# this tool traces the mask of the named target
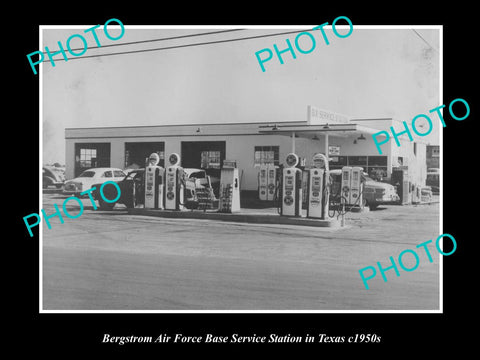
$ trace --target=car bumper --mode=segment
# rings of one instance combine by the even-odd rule
[[[63,189],[62,193],[66,195],[80,195],[81,192],[79,191],[71,190],[67,190]]]
[[[374,203],[377,204],[381,205],[382,204],[388,204],[397,203],[399,200],[400,202],[400,197],[398,195],[394,195],[388,196],[386,195],[382,197],[375,198]]]
[[[64,194],[72,195],[76,195],[80,194],[83,190],[83,186],[79,184],[71,183],[66,183],[68,184],[64,184],[63,191]]]

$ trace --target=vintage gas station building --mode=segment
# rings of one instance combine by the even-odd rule
[[[363,167],[365,171],[373,177],[381,173],[383,178],[389,180],[393,168],[398,167],[408,168],[409,180],[414,184],[421,186],[425,185],[426,175],[426,143],[416,136],[412,142],[406,135],[400,136],[400,147],[392,140],[381,146],[382,152],[380,156],[371,135],[381,130],[388,130],[392,126],[400,132],[404,130],[402,122],[391,118],[354,118],[308,106],[306,119],[295,121],[276,121],[268,123],[253,123],[192,124],[172,125],[81,128],[69,128],[65,129],[66,151],[66,178],[71,179],[89,167],[106,167],[129,168],[144,167],[146,158],[154,151],[160,155],[160,165],[164,166],[165,157],[174,152],[181,155],[181,166],[188,168],[203,168],[212,176],[219,176],[223,159],[236,160],[239,171],[241,190],[257,190],[259,168],[261,164],[270,163],[277,165],[284,163],[287,153],[294,152],[301,158],[304,166],[309,167],[314,153],[323,153],[329,158],[330,169],[338,169],[346,165]]]

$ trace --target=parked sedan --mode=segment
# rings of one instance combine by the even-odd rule
[[[369,206],[370,209],[376,209],[379,205],[384,204],[388,204],[397,203],[400,199],[396,191],[396,187],[390,184],[376,181],[370,178],[368,175],[364,174],[363,176],[365,183],[363,192],[363,196],[366,206]]]
[[[65,182],[63,193],[70,195],[78,195],[82,192],[89,189],[96,184],[102,184],[107,181],[114,181],[116,182],[122,180],[126,176],[125,172],[120,169],[116,168],[92,168],[85,171],[75,178]]]

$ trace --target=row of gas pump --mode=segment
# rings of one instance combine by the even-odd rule
[[[306,171],[302,170],[299,166],[299,158],[295,153],[291,153],[286,156],[285,165],[279,168],[272,164],[261,165],[259,175],[259,200],[278,202],[280,215],[299,217],[303,216],[302,205],[306,200],[306,217],[321,219],[327,219],[331,198],[330,192],[331,188],[328,161],[324,154],[315,154],[312,159],[312,167]],[[340,205],[356,206],[361,207],[363,203],[363,189],[362,176],[363,168],[344,166],[342,170],[341,188],[338,196]]]
[[[157,153],[152,153],[149,158],[145,171],[145,175],[144,208],[149,209],[172,210],[183,210],[185,207],[185,175],[183,167],[180,166],[180,156],[176,153],[172,153],[168,159],[169,165],[166,169],[158,165],[160,158]],[[238,174],[238,170],[234,161],[225,161],[221,171],[218,205],[219,212],[234,212],[240,210],[240,190]]]
[[[306,216],[310,218],[326,219],[329,214],[330,198],[330,176],[327,158],[322,154],[315,154],[312,159],[313,166],[308,170],[308,176],[304,177],[304,170],[298,167],[299,158],[295,153],[291,153],[286,156],[285,165],[281,171],[281,176],[277,176],[278,170],[274,165],[268,165],[260,169],[259,180],[259,195],[261,200],[280,200],[279,212],[281,216],[303,217],[304,188],[306,191]],[[158,154],[154,153],[149,157],[145,172],[144,208],[149,209],[172,210],[183,210],[185,206],[185,175],[184,170],[180,165],[180,156],[174,152],[168,157],[169,166],[165,168],[158,165],[160,159]],[[218,212],[236,212],[240,210],[240,188],[238,172],[235,161],[229,161],[225,160],[221,170],[218,205]],[[362,187],[361,176],[363,169],[359,167],[344,167],[342,171],[341,192],[341,205],[362,205]]]

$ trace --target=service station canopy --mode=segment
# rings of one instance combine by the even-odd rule
[[[298,137],[311,139],[320,134],[323,135],[329,135],[339,137],[351,137],[352,135],[371,134],[377,133],[379,130],[363,126],[353,123],[347,124],[336,124],[314,125],[265,125],[259,126],[259,132],[263,134],[273,134],[289,136],[293,134]]]
[[[314,140],[318,140],[320,139],[318,135],[323,136],[325,140],[324,151],[328,160],[329,136],[341,137],[345,138],[352,137],[357,138],[362,137],[366,140],[365,134],[370,135],[378,132],[378,130],[353,123],[337,123],[333,124],[313,125],[279,125],[275,124],[270,126],[266,125],[259,126],[259,133],[264,134],[291,136],[292,145],[291,150],[295,154],[295,137]]]

